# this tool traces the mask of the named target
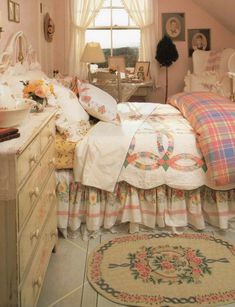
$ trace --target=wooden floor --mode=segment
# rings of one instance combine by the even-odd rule
[[[89,254],[97,245],[107,240],[113,239],[114,237],[126,235],[127,234],[114,234],[106,233],[85,242],[81,238],[71,239],[60,238],[56,254],[52,254],[42,291],[39,300],[37,307],[50,307],[54,306],[59,307],[120,307],[125,305],[115,304],[101,296],[91,287],[86,278],[86,265]],[[229,231],[230,232],[219,231],[209,227],[205,233],[212,234],[234,243],[235,245],[235,232]],[[194,232],[190,229],[186,229],[185,232]],[[235,307],[235,304],[231,304],[226,307]]]

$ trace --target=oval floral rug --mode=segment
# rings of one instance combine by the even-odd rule
[[[97,247],[93,253],[89,257],[87,274],[89,282],[100,294],[114,302],[125,305],[138,306],[173,306],[177,307],[182,306],[186,307],[193,306],[218,306],[235,302],[235,246],[227,242],[212,236],[201,234],[183,234],[179,235],[162,233],[160,234],[143,234],[129,235],[108,241]]]

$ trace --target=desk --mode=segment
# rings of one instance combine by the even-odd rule
[[[94,79],[92,83],[94,85],[105,91],[115,98],[118,102],[127,102],[130,98],[132,96],[139,96],[144,97],[145,101],[152,88],[153,84],[154,83],[150,80],[151,81],[141,82],[132,82],[124,80],[120,80],[120,82],[113,80],[104,80]]]

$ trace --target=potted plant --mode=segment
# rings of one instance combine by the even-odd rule
[[[166,69],[166,85],[165,98],[165,102],[167,101],[168,93],[168,67],[172,65],[178,58],[178,53],[177,49],[175,45],[172,41],[171,38],[165,35],[158,43],[156,53],[155,59],[158,61],[161,67],[165,67]]]

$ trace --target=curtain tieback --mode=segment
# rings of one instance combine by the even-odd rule
[[[77,30],[81,31],[85,31],[86,29],[86,27],[83,27],[78,25],[77,26],[74,22],[73,25]]]
[[[152,24],[148,24],[146,25],[140,26],[140,29],[143,30],[152,26],[154,26],[154,23],[150,23]]]

